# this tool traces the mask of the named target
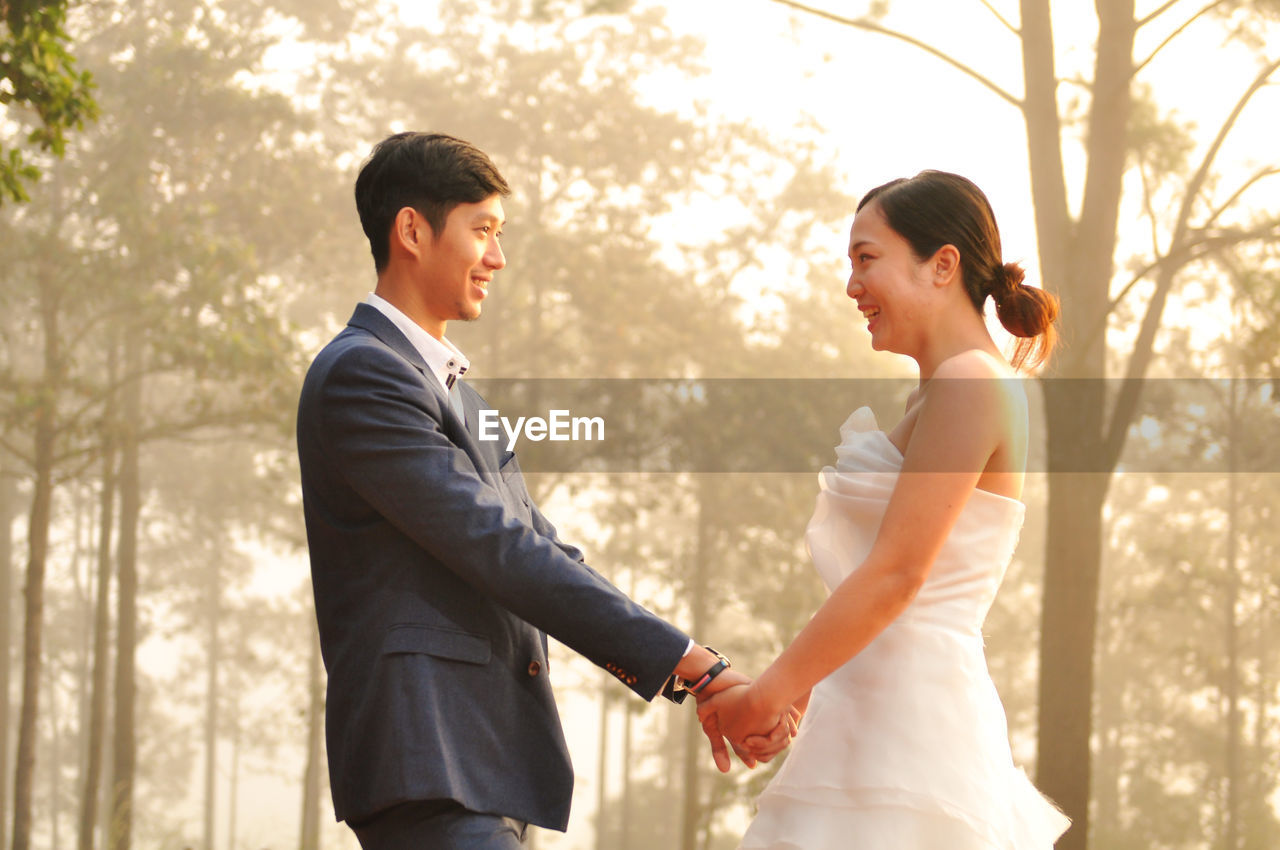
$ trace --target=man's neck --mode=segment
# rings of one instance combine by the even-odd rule
[[[419,298],[416,290],[404,277],[393,274],[389,268],[379,276],[374,293],[394,306],[425,331],[438,340],[442,340],[445,335],[447,322],[432,317]]]

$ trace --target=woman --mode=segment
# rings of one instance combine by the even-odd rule
[[[1016,544],[1026,508],[1021,502],[1028,437],[1028,404],[1015,370],[1041,364],[1052,348],[1057,299],[1025,284],[1019,266],[1003,262],[994,215],[984,194],[965,178],[935,170],[875,188],[862,199],[850,233],[848,293],[867,320],[873,348],[909,355],[919,366],[919,380],[901,421],[888,432],[879,430],[869,409],[860,408],[844,424],[835,467],[822,470],[817,507],[805,535],[814,565],[832,593],[787,649],[753,684],[729,689],[699,707],[704,724],[750,751],[750,737],[773,727],[793,706],[807,712],[787,761],[759,799],[759,811],[740,847],[806,850],[1027,850],[1050,847],[1070,822],[1012,764],[1004,712],[984,663],[981,626]],[[1004,327],[1020,339],[1010,366],[991,338],[981,312],[989,296]]]

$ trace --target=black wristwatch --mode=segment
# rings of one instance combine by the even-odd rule
[[[696,680],[677,679],[679,688],[695,695],[699,694],[717,676],[726,669],[730,667],[731,663],[727,657],[708,646],[703,647],[716,656],[717,662]]]

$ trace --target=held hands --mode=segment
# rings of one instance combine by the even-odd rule
[[[714,761],[721,772],[729,772],[731,762],[728,752],[729,745],[748,768],[753,768],[758,762],[768,762],[788,746],[796,731],[804,707],[784,705],[773,711],[759,705],[750,713],[743,713],[740,703],[747,694],[760,691],[747,676],[730,668],[728,660],[708,647],[693,645],[675,667],[674,674],[689,684],[688,688],[696,697],[700,722],[710,742]]]
[[[712,754],[718,769],[727,774],[731,764],[725,744],[726,737],[741,761],[750,769],[758,763],[766,763],[786,748],[797,731],[803,708],[789,705],[779,710],[771,709],[759,699],[758,689],[746,675],[727,669],[714,679],[698,696],[698,714],[704,732],[711,743]]]

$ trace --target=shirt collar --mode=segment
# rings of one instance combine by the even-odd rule
[[[390,302],[374,293],[369,293],[364,301],[386,316],[405,336],[422,357],[430,370],[440,382],[447,393],[454,383],[470,368],[470,362],[462,352],[446,338],[437,339],[422,328]]]

